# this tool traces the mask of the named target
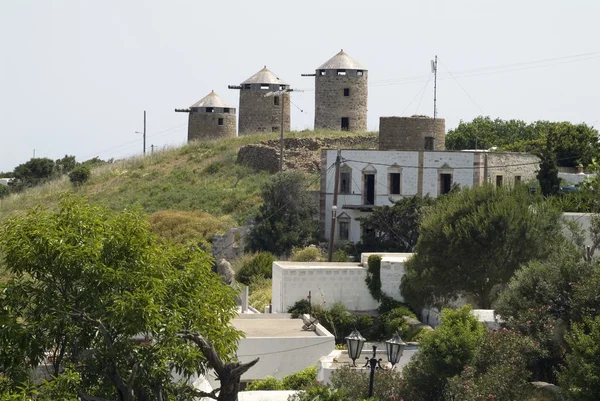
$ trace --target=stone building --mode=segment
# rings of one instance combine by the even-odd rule
[[[368,215],[375,206],[391,205],[393,201],[407,197],[428,195],[434,198],[449,192],[455,183],[463,187],[472,187],[488,182],[498,186],[510,186],[535,179],[540,159],[534,155],[522,153],[475,151],[373,150],[341,150],[342,163],[340,169],[335,237],[336,243],[359,242],[361,235],[360,218]],[[334,149],[323,149],[321,155],[320,224],[320,232],[323,239],[330,229],[334,192],[335,175],[327,168],[335,163],[338,151]]]
[[[379,136],[379,150],[399,150],[430,151],[434,150],[439,151],[445,150],[445,120],[439,118],[433,119],[426,116],[414,116],[410,117],[380,117]]]
[[[271,92],[281,91],[289,89],[289,84],[280,79],[265,66],[265,67],[239,85],[230,85],[229,89],[236,89],[240,91],[239,106],[239,124],[238,135],[244,135],[257,132],[280,132],[281,124],[281,116],[283,111],[283,125],[284,131],[290,131],[290,102],[289,93],[285,93],[281,95],[265,97],[265,95]]]
[[[346,130],[357,132],[367,131],[368,71],[342,50],[332,58],[316,69],[316,74],[307,74],[303,76],[315,76],[315,116],[314,129]]]
[[[236,137],[236,109],[228,104],[213,91],[187,109],[176,109],[175,112],[185,112],[189,113],[188,126],[188,142],[195,140],[208,140],[233,137]]]

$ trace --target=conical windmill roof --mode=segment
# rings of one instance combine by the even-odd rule
[[[269,84],[288,85],[286,82],[280,79],[271,71],[265,66],[265,67],[243,82],[241,84]]]
[[[211,107],[230,108],[234,108],[228,104],[219,96],[213,91],[209,94],[191,106],[191,108]]]
[[[319,70],[339,69],[362,70],[367,70],[355,60],[347,54],[342,49],[340,52],[316,69]]]

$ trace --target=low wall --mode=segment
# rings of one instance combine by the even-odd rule
[[[240,148],[237,157],[237,163],[255,170],[264,170],[273,173],[277,172],[279,168],[279,152],[274,148],[262,145],[248,145]]]
[[[321,305],[327,308],[337,302],[341,302],[349,311],[369,311],[377,309],[379,302],[372,298],[365,282],[367,270],[362,264],[352,263],[304,262],[287,262],[275,261],[272,267],[272,301],[274,313],[284,313],[299,300],[305,299],[311,291],[313,305]],[[404,273],[404,262],[409,254],[383,254],[381,266],[381,273],[382,291],[397,300],[403,301],[399,291],[399,286]]]

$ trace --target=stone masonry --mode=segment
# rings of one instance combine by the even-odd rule
[[[188,142],[194,140],[208,140],[226,138],[232,138],[236,137],[236,120],[235,109],[231,112],[227,113],[221,112],[213,112],[209,113],[192,109],[189,113],[188,128]]]
[[[281,103],[275,104],[277,98],[280,103],[283,98],[284,118],[284,131],[289,132],[291,127],[290,118],[290,101],[289,94],[285,94],[278,96],[264,97],[267,93],[280,90],[278,85],[269,85],[273,88],[265,89],[260,89],[260,85],[252,84],[252,89],[240,89],[239,118],[239,135],[245,135],[258,132],[280,132],[281,122]]]
[[[379,150],[386,150],[445,150],[445,120],[439,118],[434,121],[432,118],[421,116],[414,116],[412,117],[380,117],[379,138]],[[427,145],[433,145],[433,148],[426,149]]]
[[[349,125],[348,130],[355,132],[362,132],[367,130],[368,71],[361,69],[361,75],[357,75],[358,70],[346,70],[344,76],[338,76],[336,70],[323,70],[326,75],[322,75],[317,71],[315,78],[315,120],[314,125],[315,129],[326,129],[338,131],[342,129],[341,122],[343,117],[347,117]],[[345,90],[350,92],[345,97]]]

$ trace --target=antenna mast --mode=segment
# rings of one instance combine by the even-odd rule
[[[434,106],[433,115],[434,123],[437,116],[437,67],[438,59],[436,54],[434,61],[433,59],[431,62],[431,71],[434,75]]]

